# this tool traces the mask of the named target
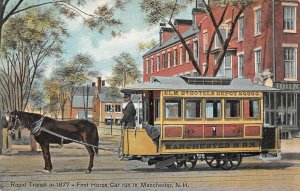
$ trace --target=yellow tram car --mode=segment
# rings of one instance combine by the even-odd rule
[[[143,122],[141,126],[134,129],[123,129],[122,138],[122,145],[123,157],[145,161],[150,165],[154,165],[158,168],[166,167],[181,170],[188,170],[194,168],[198,159],[205,160],[208,165],[213,168],[219,168],[227,170],[232,169],[236,169],[241,163],[243,157],[256,155],[267,156],[279,156],[280,151],[279,128],[275,127],[264,127],[264,102],[263,97],[264,93],[278,91],[274,88],[253,84],[250,79],[238,78],[234,79],[209,77],[194,77],[183,76],[179,77],[152,77],[150,82],[134,84],[122,89],[122,93],[141,94],[142,100],[140,101],[141,109],[138,118]]]

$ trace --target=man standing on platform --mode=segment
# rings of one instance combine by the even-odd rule
[[[124,127],[127,128],[135,128],[136,126],[135,120],[136,112],[134,105],[131,99],[131,95],[129,94],[124,94],[124,105],[125,107],[123,111],[123,116],[120,122],[121,124],[124,123]]]

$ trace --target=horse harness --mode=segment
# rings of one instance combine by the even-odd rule
[[[44,115],[42,118],[35,122],[34,121],[35,127],[31,130],[30,130],[32,135],[35,135],[40,132],[43,131],[54,136],[58,137],[62,139],[62,144],[64,139],[67,140],[83,145],[88,146],[102,150],[114,152],[116,153],[120,151],[113,150],[115,149],[105,148],[93,145],[80,141],[74,139],[61,135],[49,130],[44,128],[42,125],[44,119]],[[16,127],[16,123],[15,121],[14,128]],[[18,117],[16,114],[16,119],[17,121]]]

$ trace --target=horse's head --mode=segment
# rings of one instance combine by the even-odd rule
[[[17,111],[14,111],[9,113],[8,129],[7,129],[9,134],[14,134],[16,130],[20,129],[21,127],[21,122]]]

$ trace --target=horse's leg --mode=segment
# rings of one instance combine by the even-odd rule
[[[51,172],[52,168],[51,158],[49,148],[49,142],[45,141],[43,142],[41,142],[40,145],[42,149],[44,159],[45,163],[44,171],[42,172]]]
[[[91,173],[91,170],[93,166],[93,162],[95,153],[93,148],[89,146],[86,146],[86,150],[87,149],[90,156],[90,159],[88,168],[86,172],[87,173]]]

